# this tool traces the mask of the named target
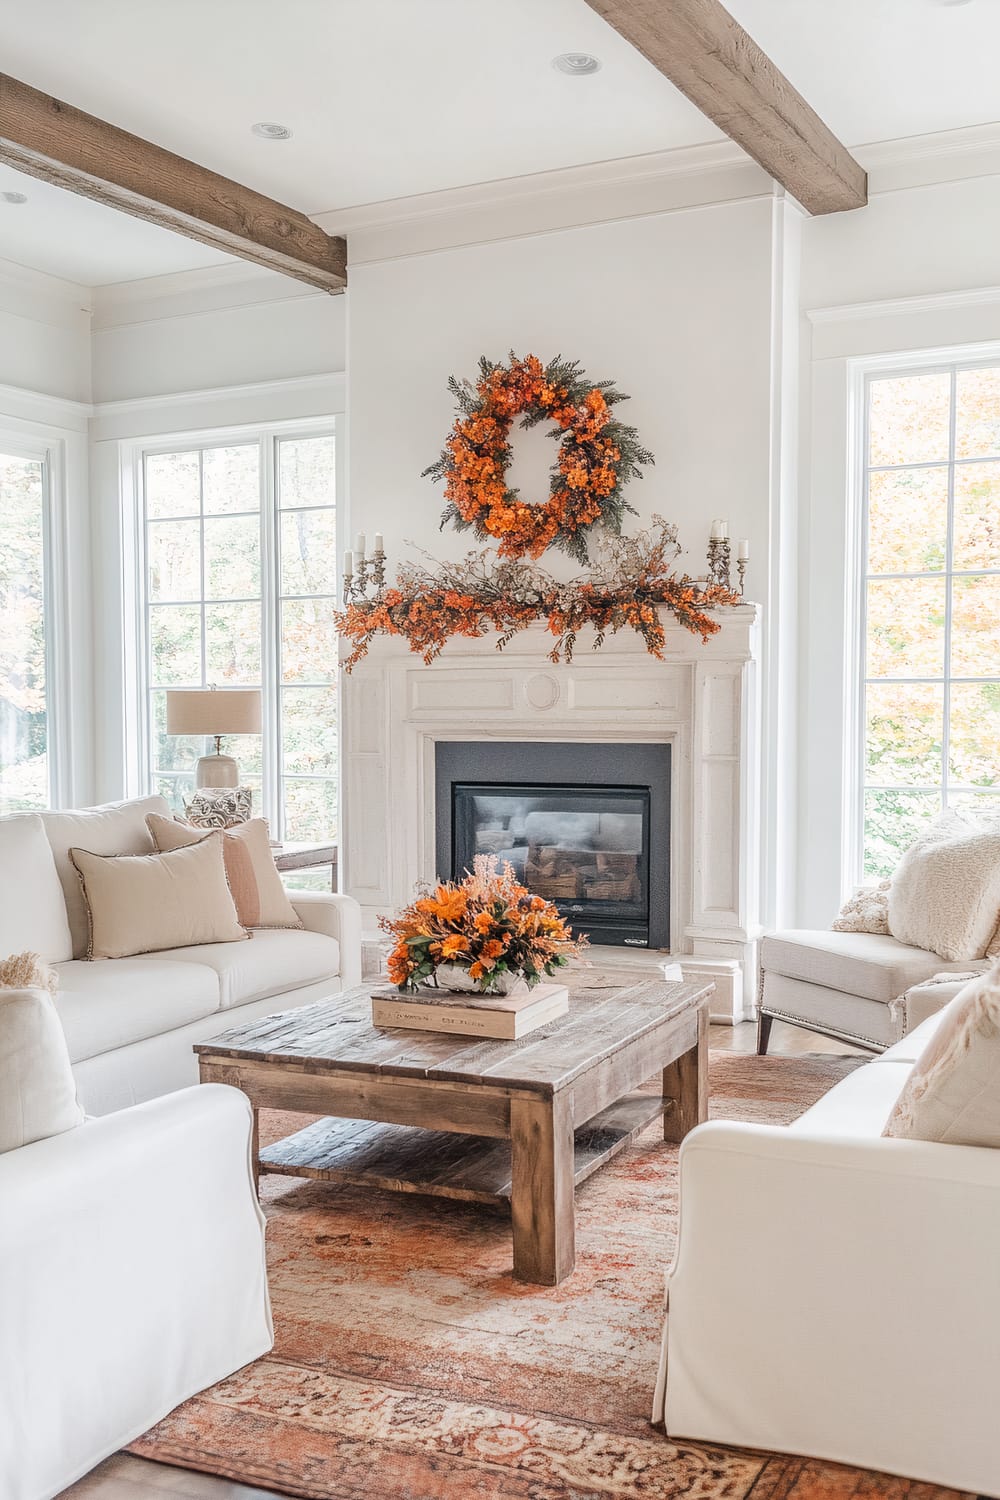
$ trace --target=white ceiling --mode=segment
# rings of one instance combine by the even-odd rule
[[[848,147],[994,122],[1000,118],[996,63],[1000,48],[1000,4],[993,0],[802,0],[724,0],[729,10]]]
[[[2,70],[296,207],[316,213],[467,184],[719,140],[716,129],[581,0],[281,0],[33,0],[32,5],[5,5],[0,18]],[[1000,116],[995,60],[1000,53],[1000,0],[945,5],[941,0],[727,0],[731,10],[848,145],[988,122]],[[0,166],[0,188],[28,191],[29,203],[15,209],[0,201],[0,257],[94,285],[218,263],[221,255],[39,183],[15,182],[16,174]],[[605,66],[593,77],[567,78],[551,68],[552,56],[571,49],[596,53]],[[256,120],[275,120],[293,128],[293,139],[282,143],[259,140],[249,132]]]
[[[211,248],[118,211],[21,174],[0,163],[0,192],[20,192],[29,198],[24,205],[11,205],[0,199],[0,258],[76,282],[89,287],[219,264],[231,259]]]

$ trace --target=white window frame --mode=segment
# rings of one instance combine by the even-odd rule
[[[128,559],[123,582],[123,607],[125,626],[125,723],[127,795],[149,795],[154,781],[150,762],[149,681],[149,600],[147,594],[146,528],[144,497],[144,467],[147,457],[206,448],[257,444],[259,449],[262,521],[261,552],[262,637],[261,646],[262,726],[261,812],[276,833],[283,828],[281,757],[277,717],[279,647],[276,453],[278,441],[331,436],[335,439],[335,559],[340,557],[344,517],[344,449],[342,424],[336,413],[325,417],[197,429],[120,444],[124,555]],[[341,581],[335,560],[331,609],[340,597]],[[336,681],[330,687],[339,693]]]
[[[952,379],[948,468],[949,521],[946,564],[940,576],[951,580],[954,472],[955,381],[958,371],[1000,366],[1000,342],[950,346],[848,361],[848,465],[847,590],[844,698],[845,704],[845,791],[848,814],[843,821],[842,870],[849,872],[851,886],[864,880],[864,798],[866,787],[866,741],[867,555],[868,517],[869,388],[873,380],[948,372]],[[948,714],[950,693],[951,589],[946,586],[946,616],[944,650],[944,711],[941,794],[946,790],[949,740]],[[990,574],[1000,570],[959,570]]]
[[[13,422],[5,417],[0,420],[0,452],[8,456],[41,463],[43,519],[43,553],[44,637],[46,684],[46,743],[49,805],[56,808],[73,804],[79,778],[73,734],[74,716],[71,705],[70,588],[68,575],[67,504],[67,477],[70,466],[69,434],[34,422]]]

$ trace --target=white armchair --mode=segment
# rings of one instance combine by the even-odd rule
[[[1000,1447],[995,1419],[1000,1378],[1000,1151],[881,1137],[881,1130],[920,1050],[939,1021],[935,1016],[913,1035],[849,1076],[789,1128],[717,1122],[696,1127],[681,1147],[679,1247],[667,1284],[668,1310],[653,1420],[663,1420],[670,1436],[810,1456],[884,1471],[984,1495],[1000,1496]]]
[[[47,1500],[154,1424],[180,1403],[270,1349],[273,1339],[265,1267],[263,1225],[249,1167],[250,1111],[245,1095],[226,1086],[200,1086],[158,1098],[0,1155],[0,1494],[7,1500]]]

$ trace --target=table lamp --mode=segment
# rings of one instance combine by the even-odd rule
[[[246,734],[261,734],[261,693],[259,689],[219,689],[212,687],[204,689],[168,690],[166,694],[166,733],[172,735],[209,735],[215,738],[215,754],[204,755],[198,760],[195,773],[196,787],[236,787],[239,783],[238,765],[234,758],[221,753],[221,739],[223,735]]]

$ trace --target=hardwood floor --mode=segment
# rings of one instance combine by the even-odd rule
[[[57,1500],[167,1500],[170,1495],[180,1500],[275,1500],[276,1493],[119,1453],[111,1457],[61,1495]],[[858,1049],[779,1022],[774,1023],[769,1051],[771,1055],[796,1055],[811,1054],[857,1055]],[[712,1025],[709,1031],[709,1045],[711,1049],[748,1053],[755,1051],[757,1029],[751,1023],[734,1027]]]

